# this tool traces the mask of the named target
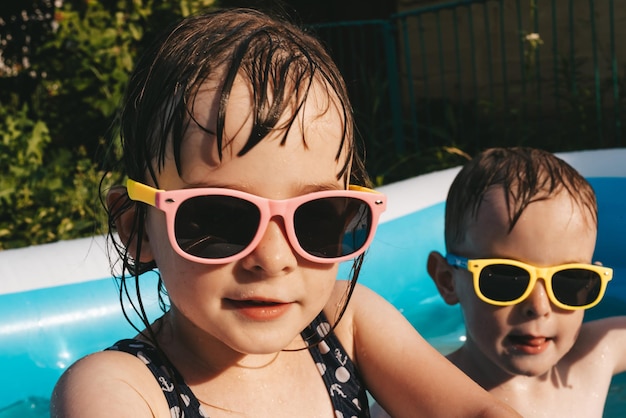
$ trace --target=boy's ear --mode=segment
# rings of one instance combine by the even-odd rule
[[[455,289],[455,285],[453,275],[453,268],[448,264],[443,256],[438,252],[434,251],[429,254],[427,262],[427,271],[434,282],[440,294],[446,303],[450,305],[453,305],[459,302]]]
[[[144,233],[141,238],[141,256],[137,260],[136,248],[137,250],[137,232],[135,226],[135,221],[137,205],[129,199],[125,186],[114,186],[108,192],[106,198],[106,203],[109,213],[115,214],[114,220],[117,233],[122,243],[126,248],[131,257],[137,261],[145,263],[153,261],[153,257],[148,237]]]

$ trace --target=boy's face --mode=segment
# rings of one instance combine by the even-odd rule
[[[562,310],[551,303],[546,292],[545,283],[540,277],[529,297],[516,305],[500,307],[491,305],[480,300],[475,293],[470,272],[465,269],[452,269],[454,291],[463,311],[467,332],[465,347],[483,370],[487,372],[536,376],[548,372],[573,346],[583,320],[584,311]],[[503,188],[496,187],[487,192],[475,221],[469,225],[465,239],[455,252],[459,255],[470,258],[502,258],[515,260],[541,267],[553,266],[568,263],[591,263],[596,239],[596,228],[589,213],[576,204],[567,193],[562,192],[547,199],[533,202],[525,209],[513,230],[509,232],[509,223]]]

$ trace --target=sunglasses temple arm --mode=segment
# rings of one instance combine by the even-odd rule
[[[156,194],[159,190],[135,181],[131,179],[127,179],[127,189],[129,197],[133,200],[142,202],[152,206],[156,206]]]
[[[468,259],[461,257],[456,256],[451,254],[447,254],[445,258],[446,260],[451,266],[460,268],[467,269],[468,265]]]

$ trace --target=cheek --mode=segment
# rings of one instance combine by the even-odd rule
[[[180,271],[186,261],[176,253],[170,242],[167,230],[166,220],[164,214],[160,211],[154,209],[150,211],[146,221],[146,233],[151,252],[158,268],[162,276],[169,276],[171,272],[176,272]]]
[[[308,294],[312,296],[315,295],[313,300],[320,305],[320,310],[325,306],[331,295],[336,284],[338,267],[337,265],[312,265],[309,263],[305,263],[305,265],[300,264],[303,269]],[[340,280],[346,279],[347,281],[348,278],[341,277]],[[346,303],[343,300],[339,303]]]
[[[563,342],[569,346],[568,349],[572,346],[578,337],[584,317],[584,311],[575,311],[562,314],[559,320],[560,337],[563,341]]]
[[[157,251],[164,241],[169,247],[169,241],[167,233],[167,228],[165,214],[158,210],[153,208],[149,208],[145,223],[146,233],[152,250]]]
[[[464,315],[469,327],[482,333],[497,333],[498,331],[506,326],[508,315],[504,314],[502,307],[496,311],[490,306],[481,301],[477,300],[475,302],[464,307]]]
[[[470,295],[465,295],[460,301],[466,328],[468,333],[470,333],[475,340],[479,340],[485,342],[490,342],[498,340],[503,337],[509,332],[510,326],[510,318],[512,307],[497,307],[486,303],[481,300],[472,291]]]
[[[338,265],[322,265],[316,264],[311,266],[308,262],[304,267],[309,273],[307,274],[311,276],[310,280],[313,284],[321,288],[328,289],[328,288],[332,289],[337,279]]]
[[[468,318],[477,315],[480,319],[480,316],[490,305],[485,304],[477,295],[474,288],[473,280],[470,274],[465,274],[461,275],[456,275],[454,279],[454,291],[465,314],[467,314]]]
[[[486,356],[493,359],[501,354],[507,337],[512,329],[507,324],[507,315],[501,315],[499,310],[497,314],[483,310],[482,313],[477,313],[470,319],[471,323],[466,324],[467,339],[472,341],[475,346]]]

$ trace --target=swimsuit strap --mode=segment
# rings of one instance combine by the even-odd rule
[[[125,339],[119,341],[105,350],[111,350],[125,352],[133,355],[142,360],[156,378],[167,400],[170,411],[172,417],[191,418],[209,418],[204,413],[198,400],[189,387],[185,384],[184,380],[178,371],[173,367],[167,367],[165,362],[155,347],[147,343],[134,339]]]
[[[367,395],[358,370],[347,354],[334,332],[330,332],[331,328],[325,315],[322,311],[314,320],[300,335],[310,344],[309,351],[321,375],[329,393],[336,417],[353,418],[370,418]],[[172,417],[191,418],[209,418],[204,413],[198,400],[191,390],[185,383],[183,378],[173,366],[168,367],[166,362],[155,347],[147,343],[133,339],[125,339],[119,341],[107,349],[129,353],[137,357],[143,361],[158,381],[167,400]]]
[[[331,332],[331,327],[324,313],[322,311],[314,320],[301,334],[305,341],[309,342],[309,350],[312,356],[328,390],[335,412],[335,417],[354,418],[369,418],[370,414],[367,394],[358,370],[348,355],[334,332]]]

